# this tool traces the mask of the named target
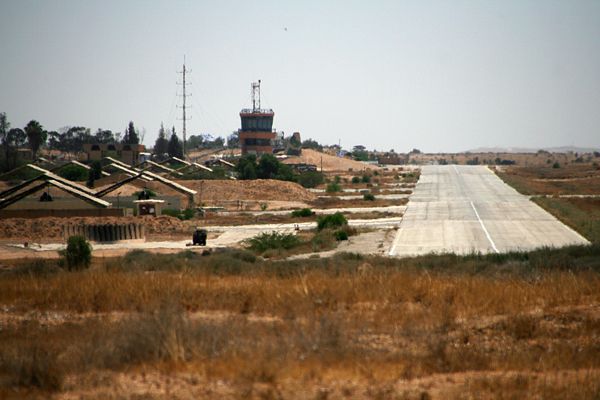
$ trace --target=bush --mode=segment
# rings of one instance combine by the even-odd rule
[[[328,184],[326,188],[326,192],[331,193],[336,192],[340,192],[341,190],[341,186],[337,183],[333,182],[329,184]]]
[[[82,236],[70,236],[68,240],[66,249],[61,252],[65,266],[69,271],[89,268],[91,261],[91,254],[92,248],[88,241]]]
[[[324,176],[322,173],[315,171],[310,171],[299,174],[297,178],[299,184],[306,188],[313,188],[323,183],[324,181]]]
[[[292,211],[291,216],[294,217],[309,217],[313,215],[315,213],[309,208],[305,208],[301,209]]]
[[[371,179],[371,177],[367,175],[363,175],[361,179],[362,182],[365,183],[369,183]]]
[[[162,215],[166,215],[170,216],[175,217],[181,220],[188,220],[192,219],[195,215],[195,211],[192,209],[179,210],[175,209],[163,209],[162,211]]]
[[[353,184],[357,184],[360,183],[360,178],[358,176],[354,176],[351,181]]]
[[[363,195],[363,199],[366,201],[373,201],[375,200],[375,196],[371,193],[366,193]]]
[[[346,218],[341,212],[337,212],[334,214],[317,217],[317,226],[319,231],[328,228],[337,228],[349,224]]]
[[[348,234],[346,231],[342,230],[339,230],[334,232],[334,236],[337,241],[341,241],[348,240]]]
[[[264,232],[252,238],[248,239],[249,248],[260,253],[270,249],[280,250],[278,249],[289,249],[301,243],[296,235],[281,233],[274,231],[270,233]]]
[[[311,248],[313,252],[317,252],[330,249],[335,248],[335,239],[332,234],[331,230],[324,230],[316,233],[311,240],[310,245],[311,243]]]
[[[560,163],[558,162],[554,162],[554,165],[553,163],[552,168],[556,169],[560,168]]]
[[[59,170],[57,174],[68,180],[75,181],[88,181],[88,171],[84,168],[80,166],[71,164],[73,165],[67,165]]]
[[[334,175],[334,183],[338,184],[342,181],[341,180],[340,176],[336,175],[335,177]]]

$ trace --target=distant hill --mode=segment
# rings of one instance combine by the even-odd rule
[[[501,147],[482,147],[474,149],[468,150],[466,152],[475,153],[535,153],[539,150],[544,150],[553,153],[565,153],[569,152],[584,153],[591,153],[596,151],[600,151],[600,148],[581,147],[569,146],[564,146],[560,147],[544,147],[535,149],[531,148],[527,148],[509,147],[505,148]]]

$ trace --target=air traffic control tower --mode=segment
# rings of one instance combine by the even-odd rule
[[[252,109],[242,109],[240,113],[241,123],[241,128],[239,131],[239,137],[242,151],[242,155],[249,154],[256,154],[273,153],[273,141],[277,135],[272,129],[274,114],[273,109],[260,109],[260,88],[261,80],[252,83]]]

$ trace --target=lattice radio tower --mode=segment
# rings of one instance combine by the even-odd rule
[[[186,100],[187,97],[191,96],[191,93],[186,93],[186,85],[191,85],[191,83],[186,81],[186,74],[192,71],[186,69],[185,58],[184,54],[184,61],[182,71],[177,72],[182,74],[182,82],[178,82],[177,84],[182,86],[182,94],[178,95],[182,98],[182,105],[177,107],[182,108],[182,134],[183,138],[182,147],[184,158],[186,158],[186,124],[187,120],[191,120],[192,118],[187,116],[186,110],[192,106],[187,105]]]
[[[251,86],[252,88],[252,96],[253,112],[259,112],[261,108],[260,90],[261,80],[258,80],[258,82],[252,82]]]

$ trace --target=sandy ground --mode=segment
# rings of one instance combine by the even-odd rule
[[[380,167],[369,164],[344,158],[333,156],[310,149],[303,149],[301,155],[288,158],[282,161],[287,164],[292,164],[303,163],[316,165],[319,170],[322,168],[324,172],[341,171],[347,171],[351,169],[354,171],[361,171],[369,169],[377,169]]]
[[[297,230],[308,230],[316,228],[316,222],[305,222],[303,223],[266,224],[230,226],[213,226],[207,227],[209,235],[206,246],[196,247],[188,246],[192,239],[185,239],[162,241],[133,241],[114,243],[92,244],[94,257],[107,257],[123,255],[134,249],[141,249],[161,253],[170,253],[184,250],[201,251],[226,247],[239,247],[243,241],[264,232],[293,233]],[[369,220],[359,219],[349,220],[349,226],[373,229],[380,233],[352,240],[349,249],[344,243],[339,251],[349,251],[370,254],[379,253],[383,254],[390,249],[389,230],[400,225],[402,217],[389,217]],[[58,258],[58,252],[66,247],[64,242],[38,244],[34,243],[29,243],[26,249],[22,243],[6,244],[0,244],[0,260],[12,260],[28,258],[46,258],[53,259]],[[332,254],[322,254],[327,256]],[[383,243],[382,247],[378,246]]]
[[[316,257],[329,257],[341,252],[345,252],[372,255],[386,255],[389,251],[394,239],[396,232],[394,229],[389,229],[385,230],[382,229],[363,233],[350,237],[349,240],[341,242],[336,249],[328,251],[315,253],[309,253],[291,256],[287,259],[302,259]]]

